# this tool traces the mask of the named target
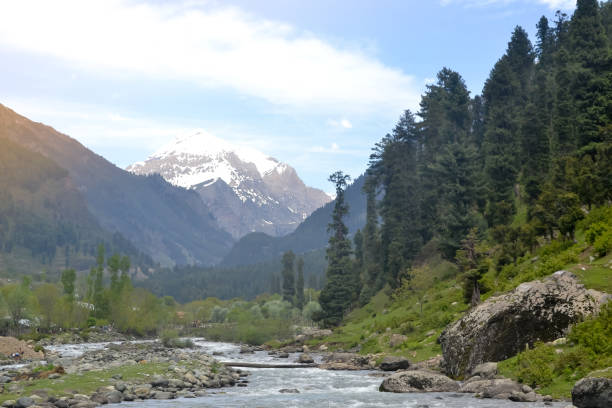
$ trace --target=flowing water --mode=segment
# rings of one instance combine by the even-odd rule
[[[398,407],[417,408],[515,408],[565,407],[569,403],[555,403],[548,405],[541,403],[518,403],[505,400],[477,399],[468,394],[446,393],[395,394],[378,392],[378,388],[382,380],[378,372],[364,371],[329,371],[312,368],[285,369],[281,368],[269,369],[261,369],[249,368],[248,387],[237,387],[212,390],[208,396],[190,399],[162,400],[150,400],[138,402],[121,403],[121,407],[187,408],[232,407],[266,408],[271,407],[313,407],[317,408],[338,407],[375,407],[394,408]],[[281,359],[270,356],[265,352],[256,352],[252,354],[239,354],[240,347],[229,343],[211,342],[200,339],[194,339],[196,344],[209,353],[222,352],[216,358],[223,361],[284,364],[297,361],[298,354],[290,354],[289,359]],[[59,346],[55,348],[60,354],[75,356],[87,350],[104,347],[105,343]],[[300,393],[280,393],[284,390],[296,390]],[[321,357],[313,355],[317,360]]]

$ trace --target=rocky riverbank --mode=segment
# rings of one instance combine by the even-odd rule
[[[17,369],[5,371],[0,378],[2,406],[19,408],[33,406],[89,408],[103,404],[137,400],[156,399],[193,398],[207,395],[207,390],[217,388],[233,386],[246,386],[248,373],[226,367],[209,355],[196,349],[188,350],[166,348],[158,342],[136,343],[111,344],[102,349],[86,352],[81,356],[74,358],[68,358],[48,353],[46,357],[48,365],[32,364]]]

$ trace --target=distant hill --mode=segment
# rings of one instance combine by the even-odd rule
[[[303,220],[314,211],[330,201],[330,197],[320,190],[306,186],[292,167],[254,149],[230,143],[201,130],[188,135],[179,137],[149,157],[146,161],[135,163],[126,169],[140,175],[159,174],[171,184],[197,191],[209,210],[214,215],[222,229],[228,232],[237,240],[250,232],[264,232],[273,236],[282,236],[294,231]]]
[[[330,222],[334,203],[333,201],[313,212],[294,232],[282,237],[273,237],[263,233],[250,233],[238,241],[219,265],[224,266],[232,266],[252,264],[280,257],[286,250],[291,250],[297,253],[303,253],[326,247],[329,237],[327,227]],[[353,234],[365,225],[366,215],[366,201],[363,191],[364,177],[360,176],[348,187],[345,193],[345,199],[349,206],[349,213],[345,221],[349,229],[349,233]]]
[[[89,225],[96,223],[102,229],[112,234],[117,233],[126,238],[138,248],[163,265],[173,265],[198,264],[209,265],[219,262],[228,251],[233,242],[231,236],[221,229],[196,192],[171,185],[159,176],[137,176],[121,169],[86,148],[77,141],[42,124],[33,122],[0,104],[0,136],[32,152],[38,152],[50,161],[40,165],[53,169],[50,178],[57,172],[54,184],[65,183],[66,195],[62,205],[70,203],[80,215],[74,219]],[[16,167],[11,173],[30,171],[31,164],[27,160],[14,163]],[[76,203],[82,199],[83,205]]]

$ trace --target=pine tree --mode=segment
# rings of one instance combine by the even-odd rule
[[[334,326],[340,323],[345,313],[349,309],[354,293],[354,282],[350,281],[352,277],[351,250],[351,244],[348,238],[348,230],[343,220],[349,210],[344,198],[344,191],[351,177],[339,171],[329,176],[329,181],[335,184],[336,196],[332,217],[332,221],[327,228],[331,233],[327,250],[328,267],[326,273],[327,282],[321,292],[319,300],[322,308],[322,319],[325,326]]]
[[[302,257],[299,257],[297,263],[297,273],[296,296],[296,307],[302,310],[304,306],[304,276],[303,272],[304,266],[304,261]]]
[[[295,259],[295,255],[292,251],[288,251],[283,254],[282,261],[283,268],[282,271],[282,279],[283,277],[282,288],[283,300],[290,302],[292,305],[295,304],[295,296],[296,292],[295,279],[294,263]]]

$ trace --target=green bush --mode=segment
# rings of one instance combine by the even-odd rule
[[[603,257],[607,254],[612,252],[612,228],[609,228],[594,240],[593,246],[594,250],[599,257]]]
[[[378,343],[378,337],[374,337],[362,343],[360,352],[363,354],[375,354],[379,353],[383,351],[379,344]]]
[[[177,330],[164,330],[161,335],[160,338],[163,345],[168,348],[193,348],[195,343],[190,339],[181,339],[178,334]]]
[[[585,347],[591,350],[601,358],[612,356],[612,302],[608,302],[601,310],[598,316],[589,319],[575,326],[571,331],[568,338],[572,343]]]
[[[517,357],[516,363],[518,381],[529,385],[533,387],[538,386],[545,386],[552,383],[554,375],[552,366],[556,359],[556,353],[553,346],[546,345],[539,345],[534,348],[520,353]]]

